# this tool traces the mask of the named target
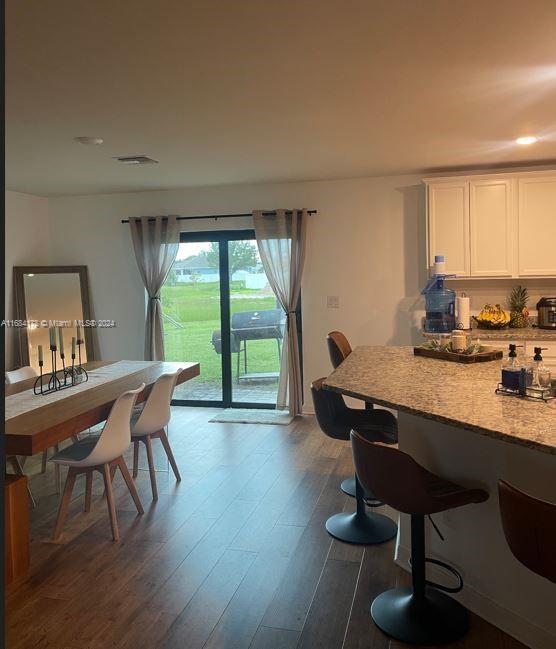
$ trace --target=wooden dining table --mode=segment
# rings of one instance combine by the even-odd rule
[[[41,395],[36,396],[37,407],[5,421],[5,451],[7,455],[30,456],[52,447],[56,444],[106,420],[114,402],[125,391],[136,388],[144,382],[145,388],[137,399],[137,403],[144,401],[148,396],[153,385],[162,374],[174,372],[178,369],[182,368],[176,384],[181,384],[199,375],[200,365],[194,362],[170,362],[152,361],[148,366],[138,370],[86,390],[73,392],[72,388],[66,389],[59,394],[65,398],[41,406]],[[33,388],[36,379],[32,378],[5,386],[5,398]],[[83,365],[88,373],[117,361],[91,361]]]
[[[200,365],[195,362],[169,362],[154,361],[140,363],[135,369],[130,365],[129,372],[86,389],[82,383],[80,389],[70,387],[60,392],[58,400],[41,404],[42,395],[30,395],[36,402],[36,406],[6,420],[5,425],[5,455],[30,456],[41,452],[81,432],[106,420],[116,399],[127,390],[134,389],[144,383],[145,387],[137,399],[137,403],[144,401],[148,396],[155,382],[161,375],[182,369],[176,383],[181,384],[199,375]],[[29,536],[28,517],[21,511],[14,511],[6,522],[6,538],[16,550],[29,546]],[[37,379],[33,378],[5,386],[6,398],[32,389]],[[82,365],[89,374],[118,361],[91,361]],[[13,576],[19,581],[24,578],[29,565],[19,561],[18,574]],[[22,490],[23,497],[18,500],[21,508],[27,509],[26,491]]]

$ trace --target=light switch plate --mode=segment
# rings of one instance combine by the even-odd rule
[[[327,296],[327,308],[339,308],[339,296]]]

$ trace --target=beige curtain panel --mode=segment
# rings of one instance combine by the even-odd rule
[[[305,253],[307,210],[287,210],[281,209],[271,214],[258,211],[253,212],[253,221],[258,248],[262,263],[269,282],[286,315],[286,327],[282,349],[277,404],[277,409],[289,409],[290,414],[294,416],[301,414],[303,402],[303,394],[297,325],[296,307],[300,296],[301,282]]]
[[[180,233],[178,221],[176,216],[158,216],[153,217],[129,218],[131,235],[136,258],[142,280],[148,295],[145,335],[145,360],[165,360],[162,312],[160,300],[160,292],[178,252]]]

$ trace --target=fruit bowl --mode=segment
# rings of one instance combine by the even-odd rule
[[[473,316],[473,318],[477,323],[477,328],[479,329],[502,330],[509,329],[509,324],[499,324],[488,321],[481,320],[477,317]]]
[[[482,309],[478,316],[473,316],[473,318],[477,323],[479,329],[507,329],[510,322],[510,314],[506,311],[498,304],[493,306],[494,305],[487,304]]]

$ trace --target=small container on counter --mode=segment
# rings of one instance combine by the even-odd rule
[[[501,367],[502,378],[501,383],[506,388],[524,394],[527,387],[531,386],[533,382],[533,367],[530,365],[518,359],[517,348],[517,344],[510,344],[508,357],[502,361],[502,369]]]
[[[466,333],[462,330],[456,330],[452,331],[451,338],[451,350],[454,352],[463,352],[467,349],[468,345],[467,337]]]
[[[533,360],[534,368],[533,385],[538,388],[547,389],[551,387],[551,371],[543,362],[542,354],[543,348],[539,347],[534,348],[535,355]]]

